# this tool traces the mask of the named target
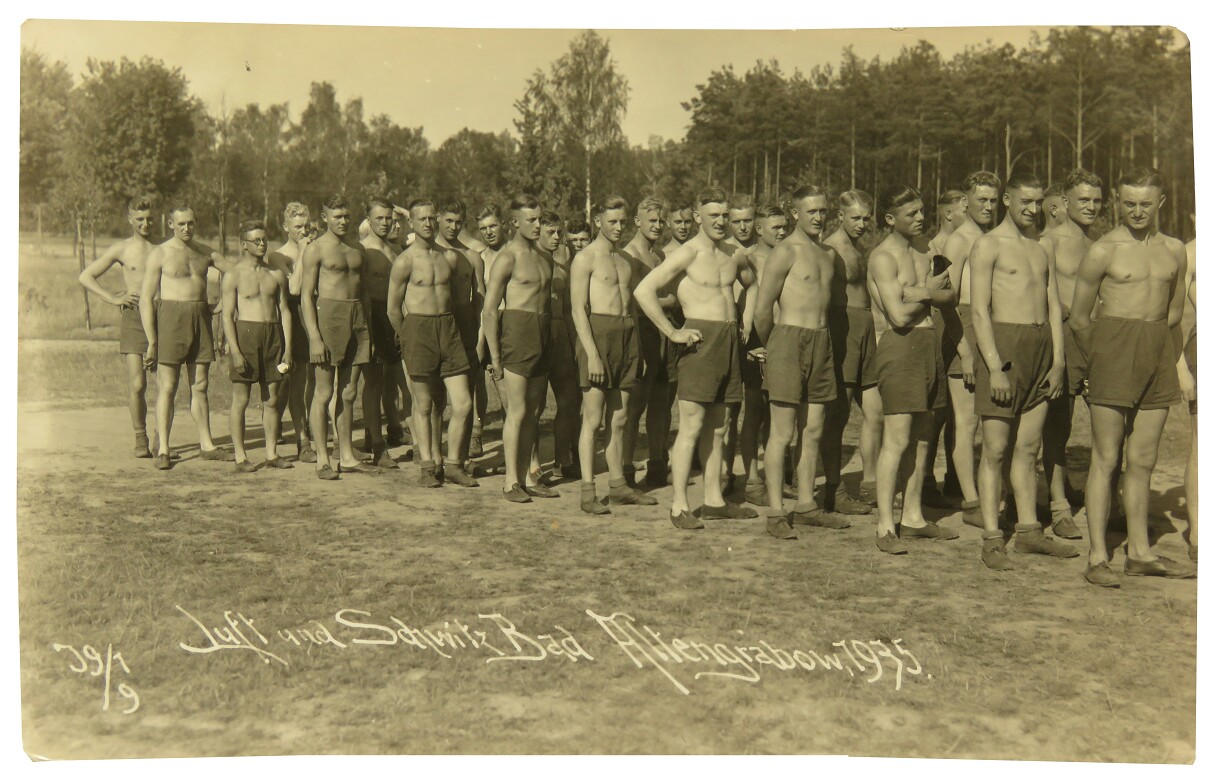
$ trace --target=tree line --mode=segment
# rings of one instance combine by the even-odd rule
[[[621,129],[631,89],[605,38],[590,30],[572,40],[566,53],[531,76],[515,102],[514,131],[488,132],[466,127],[434,148],[420,127],[403,127],[384,113],[367,117],[360,97],[341,99],[330,82],[311,83],[308,102],[295,121],[287,104],[207,107],[190,92],[186,74],[155,60],[88,61],[78,79],[65,66],[25,47],[21,53],[20,195],[25,229],[35,206],[55,230],[123,232],[124,201],[136,193],[189,200],[223,240],[237,219],[262,217],[276,236],[282,204],[297,199],[313,206],[336,190],[358,202],[377,195],[404,201],[416,195],[463,200],[471,207],[525,190],[566,215],[585,212],[602,194],[617,192],[634,202],[649,193],[677,201],[710,182],[772,202],[806,182],[835,191],[910,183],[932,203],[971,171],[986,168],[1006,178],[1019,169],[1056,183],[1073,166],[1086,166],[1111,182],[1126,167],[1146,163],[1162,170],[1168,186],[1162,229],[1185,239],[1193,236],[1193,150],[1188,41],[1171,27],[1058,28],[1020,48],[984,42],[946,59],[927,41],[903,48],[893,59],[861,58],[848,46],[839,62],[786,74],[775,60],[761,61],[741,75],[725,64],[672,110],[685,110],[688,128],[683,139],[652,138],[633,145]]]

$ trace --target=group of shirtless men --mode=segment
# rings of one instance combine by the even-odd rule
[[[314,462],[320,480],[398,467],[388,450],[403,443],[397,395],[411,395],[410,427],[421,487],[478,486],[468,462],[480,455],[487,377],[502,385],[505,499],[519,504],[559,495],[541,475],[536,432],[549,386],[556,400],[553,478],[581,480],[581,510],[597,516],[619,505],[655,505],[654,488],[672,484],[671,522],[679,529],[700,529],[704,520],[757,518],[742,502],[766,507],[766,531],[777,539],[795,539],[798,527],[847,528],[847,515],[877,513],[876,546],[885,553],[905,554],[905,539],[953,539],[958,532],[923,518],[922,504],[942,505],[958,491],[963,522],[983,529],[982,561],[992,570],[1010,570],[1003,525],[1012,521],[1015,552],[1072,559],[1079,534],[1064,463],[1076,395],[1087,401],[1092,425],[1092,459],[1084,496],[1090,545],[1087,581],[1117,588],[1106,545],[1106,526],[1120,479],[1128,536],[1125,574],[1185,578],[1193,568],[1153,554],[1147,530],[1150,480],[1169,407],[1194,395],[1194,337],[1183,348],[1178,327],[1195,282],[1185,245],[1156,229],[1164,189],[1158,172],[1142,168],[1121,176],[1117,192],[1120,224],[1095,242],[1088,236],[1105,200],[1102,180],[1080,168],[1047,192],[1035,176],[975,173],[940,198],[937,234],[927,243],[921,193],[907,185],[883,191],[877,208],[888,235],[869,252],[860,246],[872,228],[873,200],[857,189],[831,199],[819,188],[803,185],[782,208],[710,187],[680,205],[646,197],[633,211],[620,196],[605,196],[593,209],[593,224],[563,221],[528,195],[515,196],[506,215],[490,204],[476,213],[479,242],[464,235],[465,206],[417,199],[405,210],[376,198],[366,204],[367,233],[357,234],[347,200],[336,194],[322,203],[320,235],[300,203],[284,209],[285,244],[270,253],[262,221],[240,225],[240,258],[231,261],[195,239],[195,212],[185,203],[170,207],[171,238],[157,246],[150,241],[151,207],[144,199],[130,202],[131,238],[115,245],[80,275],[84,286],[122,309],[121,350],[128,362],[136,455],[170,469],[173,403],[181,366],[187,367],[202,459],[235,461],[237,472],[255,471],[244,446],[244,416],[252,384],[261,385],[267,467],[293,468],[277,451],[283,412],[292,412],[300,461]],[[211,265],[222,273],[221,332],[230,353],[232,453],[216,447],[210,435],[206,380],[215,352],[206,287]],[[842,438],[853,402],[861,405],[862,482],[853,494],[841,484]],[[146,435],[145,371],[159,367],[155,451]],[[368,461],[352,445],[352,410],[362,373]],[[1051,537],[1038,521],[1036,471],[1041,449],[1050,497]],[[932,473],[940,428],[948,427],[948,473],[941,493]],[[637,483],[633,455],[643,414],[650,451],[644,478]],[[608,481],[606,501],[595,491],[596,438],[602,430]],[[109,294],[96,280],[115,263],[125,271],[125,294]],[[1187,479],[1191,559],[1197,559],[1197,492]],[[690,510],[687,488],[694,466],[703,469],[703,505]],[[679,433],[669,446],[671,406],[677,400]],[[973,472],[976,424],[983,436],[979,470]],[[326,445],[331,412],[335,417],[335,462]],[[735,480],[733,458],[739,449],[746,475]],[[825,485],[813,493],[819,457]],[[838,228],[822,239],[834,207]],[[620,243],[631,215],[637,234]],[[441,437],[448,407],[448,458]],[[401,240],[407,218],[414,237]]]

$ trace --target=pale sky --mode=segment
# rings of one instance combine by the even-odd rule
[[[287,101],[294,120],[305,107],[311,81],[331,81],[341,103],[352,97],[363,97],[367,116],[385,112],[402,126],[422,126],[433,147],[465,126],[482,131],[513,131],[514,101],[521,96],[526,78],[564,53],[578,30],[490,30],[228,24],[29,20],[21,28],[21,42],[52,59],[65,61],[74,76],[84,72],[86,59],[112,60],[150,56],[183,71],[193,92],[215,113],[224,99],[229,110],[254,102],[265,105]],[[723,64],[733,64],[739,76],[760,59],[778,59],[786,74],[798,69],[807,74],[815,65],[839,63],[843,46],[851,45],[859,56],[889,58],[923,38],[933,43],[945,57],[987,40],[1024,47],[1035,27],[968,27],[846,30],[759,31],[745,30],[599,30],[611,43],[613,58],[632,88],[624,130],[631,143],[646,144],[651,134],[674,140],[683,137],[689,116],[679,105],[696,94],[695,87]]]

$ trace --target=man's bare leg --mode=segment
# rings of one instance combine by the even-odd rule
[[[384,468],[397,468],[397,465],[390,456],[387,443],[382,431],[382,403],[385,380],[385,365],[374,363],[365,364],[362,370],[364,377],[364,393],[362,399],[363,412],[366,435],[370,440],[373,457],[373,463]],[[394,411],[395,417],[397,413],[396,407]]]
[[[1081,535],[1073,519],[1073,510],[1068,497],[1067,466],[1067,444],[1071,434],[1076,396],[1062,396],[1049,402],[1049,409],[1043,432],[1042,453],[1045,478],[1048,484],[1051,519],[1054,533],[1062,538],[1079,539]]]
[[[444,460],[444,442],[445,424],[444,417],[448,402],[448,396],[442,381],[432,382],[432,407],[430,415],[431,440],[430,447],[431,460],[436,467],[437,477],[443,470]]]
[[[151,457],[148,444],[146,424],[147,416],[146,389],[147,383],[146,372],[143,365],[143,357],[139,354],[134,353],[125,355],[127,369],[129,393],[128,397],[129,409],[133,430],[136,438],[134,446],[135,456],[139,458],[147,458]]]
[[[610,514],[610,510],[598,500],[595,482],[595,452],[596,435],[601,423],[605,423],[605,435],[611,436],[611,419],[608,404],[608,394],[595,386],[582,390],[582,422],[578,442],[582,479],[580,487],[580,508],[588,514],[597,515]]]
[[[246,383],[234,382],[231,387],[232,402],[229,419],[230,432],[233,444],[236,465],[247,464],[247,457],[245,447],[245,413],[250,399],[250,385]],[[266,428],[266,446],[268,441]],[[275,447],[275,438],[271,441]]]
[[[859,493],[860,499],[874,507],[877,480],[876,469],[882,442],[884,427],[884,418],[882,401],[877,386],[863,388],[858,397],[863,417],[860,429],[859,447],[863,470]]]
[[[1091,567],[1103,563],[1109,564],[1106,535],[1111,499],[1113,473],[1117,467],[1123,443],[1125,420],[1124,411],[1118,408],[1098,405],[1090,405],[1092,442],[1091,461],[1086,483],[1086,507],[1090,550],[1089,563]]]
[[[336,407],[336,429],[341,471],[362,468],[361,462],[356,456],[352,443],[352,433],[353,417],[357,396],[361,369],[357,364],[347,367],[340,367],[336,372],[338,384]]]
[[[704,405],[681,399],[678,403],[679,422],[677,435],[671,451],[672,488],[673,492],[671,514],[672,521],[677,527],[688,528],[703,528],[702,523],[691,514],[687,497],[687,488],[692,467],[692,458],[704,427],[705,416],[708,408]]]
[[[437,466],[433,452],[433,400],[434,381],[421,379],[411,381],[412,397],[412,414],[411,425],[414,454],[421,471],[419,481],[420,487],[438,487],[440,483],[436,475]]]
[[[1189,528],[1187,540],[1190,560],[1197,562],[1197,546],[1198,542],[1197,521],[1197,418],[1191,415],[1191,443],[1184,478]]]
[[[158,391],[156,407],[156,422],[158,438],[158,445],[156,467],[164,469],[168,468],[170,449],[169,442],[171,429],[173,424],[175,408],[174,404],[180,371],[180,365],[159,364],[157,373]]]
[[[767,422],[767,414],[763,390],[747,388],[745,392],[744,401],[745,410],[740,433],[739,445],[745,472],[746,500],[760,506],[767,506],[766,487],[759,471],[758,458],[759,445],[762,440],[764,426]]]
[[[608,463],[610,477],[609,484],[609,504],[615,504],[652,506],[658,503],[655,497],[637,491],[628,481],[627,473],[623,468],[623,454],[625,446],[632,447],[632,440],[628,439],[630,426],[628,419],[631,408],[633,392],[627,388],[607,391],[607,416],[605,420],[607,437],[605,441],[605,457]]]
[[[446,480],[467,487],[478,487],[478,483],[465,470],[464,466],[468,449],[473,401],[469,374],[462,374],[444,380],[445,391],[451,411],[448,434],[450,457],[443,465],[442,469]]]
[[[948,461],[949,471],[953,468],[961,489],[964,502],[961,506],[966,518],[964,522],[975,525],[978,514],[980,498],[978,490],[974,445],[978,417],[975,410],[975,395],[965,387],[962,379],[948,378],[949,395],[951,402],[954,441],[952,457]],[[995,510],[998,502],[993,500]]]
[[[856,396],[855,387],[851,385],[840,385],[836,399],[826,405],[820,435],[820,454],[825,480],[822,508],[827,511],[849,514],[871,514],[871,508],[853,499],[843,486],[841,477],[842,457],[842,438],[850,418],[851,408]],[[861,443],[865,435],[861,431]],[[868,425],[865,418],[864,428]]]
[[[767,532],[776,539],[794,539],[797,535],[790,523],[783,502],[785,463],[787,449],[792,440],[797,424],[797,405],[772,401],[769,408],[770,424],[769,436],[765,451],[764,463],[770,510],[767,517]]]
[[[527,422],[529,386],[529,379],[504,368],[503,391],[507,396],[503,435],[505,469],[504,494],[515,494],[515,499],[519,504],[530,500],[522,486],[526,476],[526,470],[531,456],[530,449],[526,447],[522,450]]]
[[[622,465],[625,482],[632,487],[636,487],[634,459],[641,418],[647,411],[649,403],[650,389],[649,384],[640,380],[632,390],[629,402],[629,410],[623,436]],[[646,421],[648,448],[650,421],[648,417]],[[652,453],[647,460],[647,472],[653,458]]]
[[[736,415],[736,406],[718,403],[706,405],[698,443],[701,458],[703,462],[704,494],[704,507],[721,507],[725,506],[721,483],[722,463],[726,434],[731,427],[730,418]]]
[[[913,455],[903,459],[902,463],[905,468],[901,473],[906,482],[903,500],[901,523],[903,527],[916,528],[923,528],[927,525],[922,512],[922,494],[923,484],[928,473],[933,474],[933,469],[927,470],[926,461],[932,461],[929,448],[934,437],[934,412],[928,411],[915,414],[911,429]]]
[[[1126,445],[1126,467],[1121,478],[1124,504],[1128,530],[1127,556],[1130,560],[1153,561],[1158,559],[1150,545],[1148,534],[1150,490],[1152,473],[1157,461],[1160,440],[1168,414],[1168,409],[1140,410],[1136,411]]]
[[[1044,534],[1037,515],[1036,502],[1037,493],[1035,471],[1048,410],[1048,402],[1042,402],[1038,406],[1023,414],[1017,423],[1014,443],[1011,447],[1010,477],[1016,506],[1017,522],[1015,537],[1015,552],[1048,555],[1065,559],[1076,557],[1080,554],[1073,545],[1058,543]]]
[[[288,374],[288,399],[286,403],[291,417],[297,444],[299,461],[313,458],[311,435],[308,425],[307,408],[313,399],[314,385],[314,367],[309,364],[299,364]]]
[[[310,407],[311,437],[314,443],[318,476],[323,479],[335,479],[337,475],[331,465],[328,446],[328,406],[335,393],[334,386],[336,372],[335,367],[329,364],[315,364],[314,369],[314,391]]]
[[[264,429],[266,460],[271,462],[278,459],[277,440],[281,424],[281,408],[284,403],[283,386],[281,382],[268,383],[267,390],[268,396],[262,401],[262,423]]]
[[[190,409],[198,431],[200,447],[203,452],[210,452],[216,449],[211,435],[208,392],[209,364],[203,363],[187,364],[187,371],[191,387],[191,396]]]
[[[539,418],[536,412],[526,412],[521,430],[519,455],[516,460],[531,463],[534,457],[537,443]],[[526,407],[533,408],[543,401],[548,385],[546,376],[534,376],[527,379],[524,403]],[[539,490],[544,494],[544,489],[533,474],[530,465],[524,467],[525,473],[524,488],[531,493]]]
[[[898,475],[903,464],[913,453],[914,435],[912,428],[916,414],[904,413],[885,415],[883,441],[877,463],[877,538],[887,535],[896,536],[896,521],[893,514],[893,501],[897,487]],[[914,468],[911,461],[910,468]]]

